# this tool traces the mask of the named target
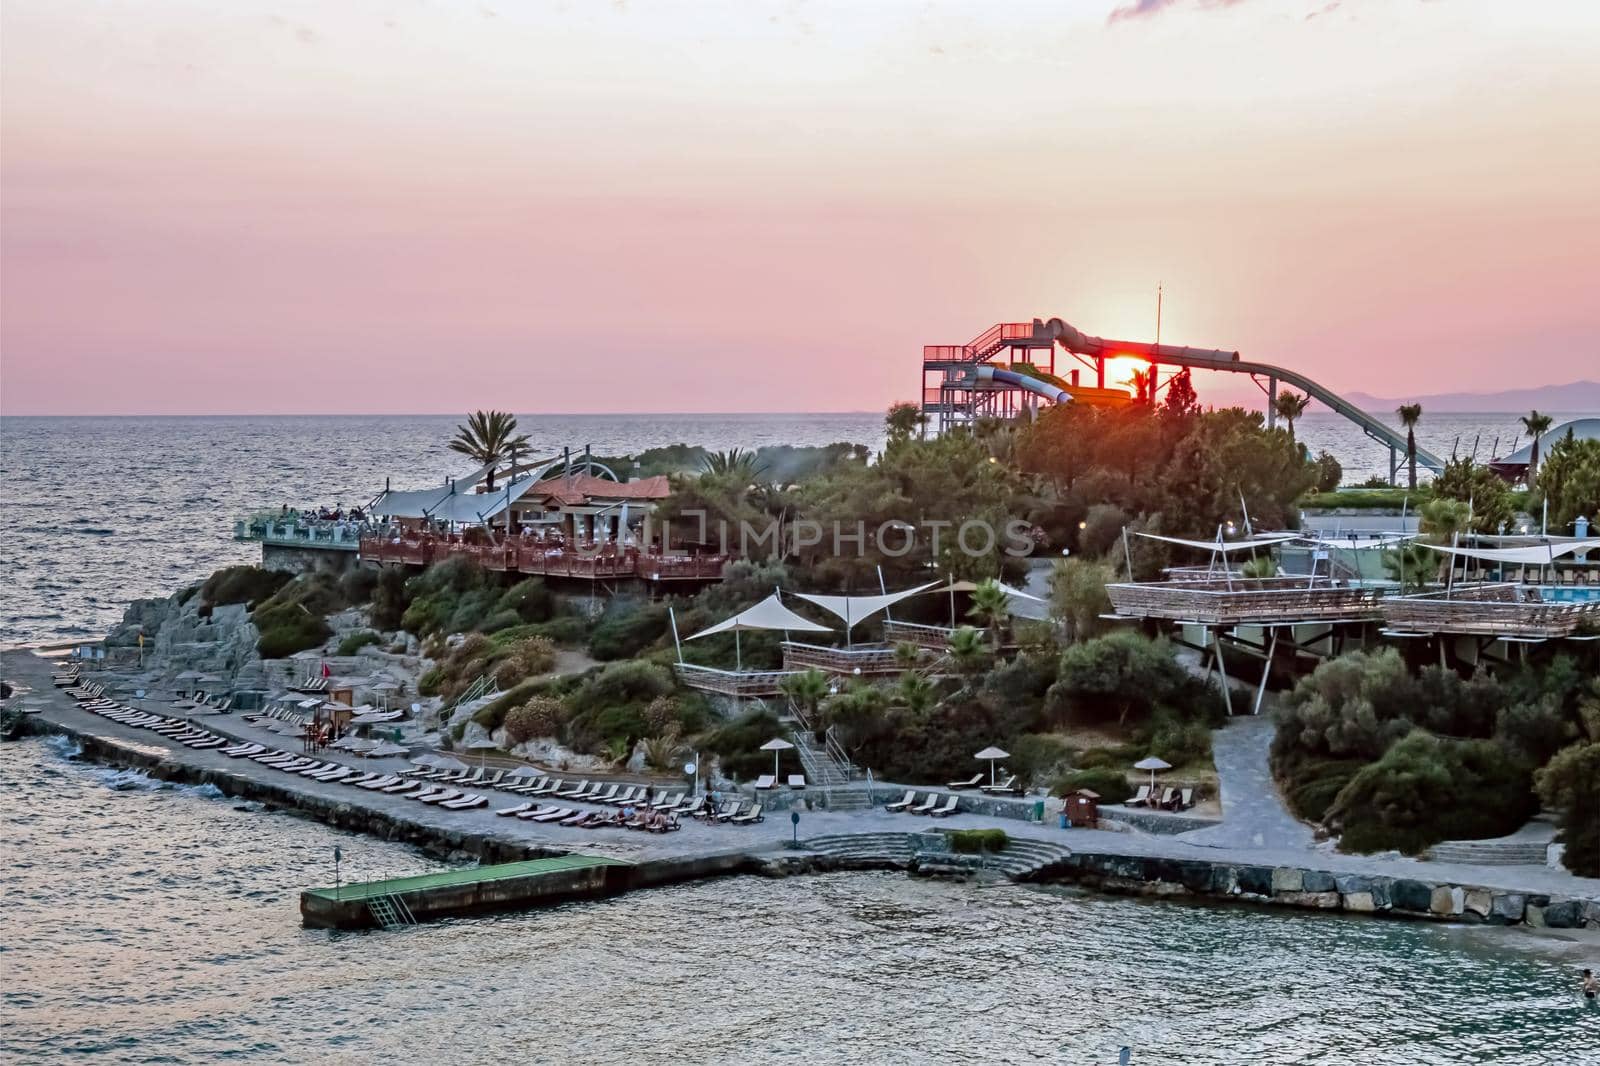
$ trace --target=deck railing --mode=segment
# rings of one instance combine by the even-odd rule
[[[1354,587],[1300,578],[1233,579],[1229,581],[1188,580],[1107,585],[1107,593],[1117,614],[1128,617],[1156,618],[1210,625],[1279,624],[1303,621],[1348,621],[1379,618],[1380,589]]]
[[[829,673],[853,675],[896,673],[902,669],[891,646],[878,644],[841,648],[786,641],[781,644],[785,669],[793,671],[816,669]]]
[[[885,641],[891,644],[908,643],[920,648],[943,652],[948,650],[950,639],[956,629],[948,627],[898,621],[886,620],[883,625]],[[980,628],[979,632],[986,635],[987,631]]]
[[[776,695],[780,693],[782,682],[796,672],[788,670],[768,671],[725,670],[690,663],[677,663],[674,668],[678,677],[687,687],[701,691],[740,698]]]
[[[281,521],[240,520],[235,523],[234,539],[244,541],[255,541],[271,545],[347,551],[356,551],[364,534],[370,527],[357,524],[326,522],[304,523],[286,520]]]
[[[1570,636],[1587,624],[1600,625],[1600,601],[1564,602],[1544,600],[1537,589],[1508,583],[1389,598],[1385,599],[1382,612],[1385,623],[1392,628],[1412,632],[1553,639]]]
[[[371,535],[360,539],[361,559],[379,562],[424,565],[452,557],[470,557],[486,569],[542,576],[597,580],[636,577],[649,581],[690,580],[719,580],[727,560],[722,556],[664,556],[605,546],[595,549],[557,548],[513,540],[490,544],[471,544],[452,537],[390,537]]]

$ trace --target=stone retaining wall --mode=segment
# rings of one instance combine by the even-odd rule
[[[1149,812],[1117,806],[1101,806],[1100,819],[1130,825],[1142,831],[1158,835],[1174,835],[1195,830],[1211,828],[1222,824],[1221,820],[1181,814]]]
[[[1050,879],[1082,883],[1106,892],[1163,896],[1190,895],[1309,909],[1489,924],[1561,928],[1600,927],[1600,902],[1412,879],[1337,873],[1294,867],[1259,866],[1217,862],[1074,852],[1052,868]]]

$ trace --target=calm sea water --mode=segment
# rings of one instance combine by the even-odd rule
[[[436,868],[408,850],[208,795],[77,762],[60,740],[0,744],[0,814],[8,860],[0,866],[0,1060],[129,1063],[619,1063],[1110,1063],[1125,1043],[1137,1064],[1590,1063],[1600,1042],[1600,1014],[1576,995],[1573,945],[1518,932],[1098,898],[1048,888],[931,884],[895,874],[843,874],[782,880],[724,879],[537,912],[361,934],[306,930],[298,924],[298,889],[331,881],[333,845],[345,849],[344,876],[355,879]]]
[[[391,477],[396,487],[422,487],[462,471],[464,464],[444,447],[458,419],[440,416],[359,417],[6,418],[0,435],[0,644],[100,635],[116,622],[129,599],[169,594],[222,566],[259,559],[259,548],[230,540],[233,520],[259,509],[291,504],[367,503]],[[536,453],[589,444],[600,454],[620,454],[683,441],[721,449],[771,444],[818,445],[839,441],[882,446],[881,415],[865,414],[524,416]],[[1329,449],[1343,461],[1348,482],[1387,472],[1388,452],[1348,422],[1325,412],[1306,416],[1297,431],[1312,450]],[[1497,437],[1503,454],[1517,433],[1514,414],[1427,417],[1419,437],[1424,445],[1447,455],[1454,445],[1487,459]]]

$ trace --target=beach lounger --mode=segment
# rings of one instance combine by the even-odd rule
[[[982,786],[981,791],[991,794],[1006,794],[1013,793],[1020,795],[1022,791],[1016,775],[1011,775],[998,785]]]
[[[530,790],[528,794],[533,795],[553,795],[557,794],[564,784],[562,780],[558,778],[552,777],[545,780],[543,784],[534,789]]]
[[[211,749],[223,747],[227,742],[224,738],[213,736],[209,738],[191,743],[189,746],[195,749]]]
[[[554,806],[539,804],[534,806],[531,810],[519,813],[516,817],[520,820],[531,820],[536,819],[560,809]]]
[[[616,797],[620,787],[616,784],[611,784],[608,790],[601,792],[598,786],[588,794],[580,796],[575,798],[586,802],[607,803]]]
[[[948,783],[946,787],[952,790],[961,790],[981,787],[984,776],[982,773],[978,773],[968,780]]]
[[[464,777],[460,779],[457,783],[465,785],[478,785],[482,783],[486,772],[486,768],[481,768],[471,771]]]
[[[499,782],[505,778],[506,770],[502,769],[495,771],[481,782],[481,787],[493,788],[498,786]]]
[[[225,748],[223,752],[231,757],[238,758],[259,753],[265,750],[262,745],[253,743],[248,743],[229,748]]]
[[[753,786],[755,790],[763,791],[772,789],[776,784],[776,777],[772,775],[761,775],[756,780]]]
[[[652,809],[659,811],[667,811],[672,810],[680,805],[684,797],[684,793],[680,792],[675,795],[663,799],[651,805]]]
[[[1177,788],[1173,787],[1167,787],[1162,792],[1158,806],[1163,810],[1175,810],[1179,799],[1179,792]]]
[[[569,816],[573,813],[572,809],[557,806],[552,808],[544,813],[533,817],[528,820],[543,823],[547,823],[554,822]]]
[[[897,812],[907,810],[915,804],[916,800],[916,794],[914,790],[907,790],[901,800],[896,802],[886,803],[884,809],[891,812]]]
[[[363,785],[382,778],[384,775],[368,771],[370,772],[361,772],[349,777],[343,778],[339,783],[347,785]]]
[[[459,789],[447,788],[413,798],[424,804],[439,804],[447,800],[461,798],[464,794]]]
[[[412,784],[412,782],[392,774],[380,774],[368,781],[355,783],[361,788],[374,791],[400,783]]]
[[[576,786],[564,788],[555,792],[554,795],[558,798],[565,798],[570,799],[580,796],[589,789],[589,782],[585,779]]]
[[[699,817],[707,801],[705,796],[696,798],[692,797],[682,802],[675,811],[671,812],[679,817]]]
[[[1130,807],[1143,807],[1149,805],[1151,789],[1150,785],[1140,785],[1135,795],[1125,802],[1125,806]]]
[[[453,810],[463,810],[474,809],[487,806],[489,802],[488,798],[480,794],[470,793],[456,799],[443,801],[439,806]]]
[[[558,824],[572,826],[588,820],[595,812],[580,810],[576,810],[567,816],[558,820]]]
[[[734,816],[726,820],[733,824],[752,824],[763,821],[763,804],[755,804],[747,813]]]
[[[621,793],[601,801],[609,805],[620,807],[642,803],[643,797],[639,795],[641,788],[631,786],[624,789]]]
[[[792,790],[803,790],[807,787],[807,783],[803,774],[792,774],[787,776],[787,785]]]
[[[334,770],[317,775],[316,780],[331,783],[339,783],[353,776],[358,776],[359,772],[353,768],[341,766]]]
[[[714,820],[718,822],[728,822],[739,815],[744,806],[743,801],[733,801],[725,805],[723,809],[714,816]]]
[[[507,808],[499,809],[495,811],[496,815],[502,817],[511,817],[534,808],[533,802],[525,802],[521,804]]]
[[[549,779],[545,777],[537,778],[520,778],[513,782],[501,786],[501,790],[521,795],[532,795],[540,792]]]
[[[921,805],[909,808],[910,813],[919,815],[931,813],[939,805],[939,796],[935,793],[929,793],[924,801]]]
[[[927,812],[930,816],[935,818],[949,816],[958,813],[959,797],[951,795],[947,797],[942,805],[934,809]]]
[[[674,831],[681,829],[681,824],[676,816],[669,814],[666,820],[659,824],[645,827],[651,832],[662,833]]]
[[[411,798],[432,793],[437,790],[438,786],[426,784],[420,785],[413,781],[399,781],[376,790],[387,794],[398,795],[407,798]]]
[[[1173,808],[1176,810],[1186,810],[1194,806],[1194,788],[1181,788],[1177,805]]]

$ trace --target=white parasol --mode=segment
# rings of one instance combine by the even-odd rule
[[[996,775],[995,764],[997,760],[1009,758],[1009,753],[997,747],[992,746],[986,748],[975,754],[974,758],[980,760],[986,760],[990,762],[991,776],[991,788],[996,784]]]

